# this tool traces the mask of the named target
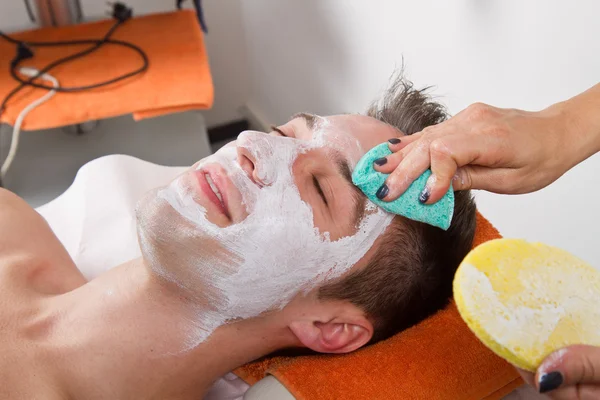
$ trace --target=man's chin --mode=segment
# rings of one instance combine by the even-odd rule
[[[154,189],[142,197],[136,207],[136,217],[138,236],[142,234],[153,246],[167,247],[172,246],[183,239],[199,238],[198,227],[191,222],[174,209],[170,203],[160,196],[160,191],[165,189]]]
[[[233,267],[235,257],[220,244],[217,240],[181,215],[167,202],[158,195],[158,190],[153,190],[144,196],[138,203],[136,211],[138,238],[142,255],[147,265],[158,275],[194,292],[198,292],[198,288],[204,287],[217,274],[221,275],[235,272],[227,270]]]

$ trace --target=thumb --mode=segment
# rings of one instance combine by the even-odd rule
[[[466,165],[457,169],[452,181],[452,185],[454,190],[482,189],[494,192],[499,190],[501,182],[498,182],[498,177],[501,173],[491,168],[483,167],[476,165]]]
[[[454,190],[478,189],[496,193],[507,194],[512,193],[516,193],[515,187],[515,183],[519,182],[519,178],[515,176],[514,171],[506,168],[497,168],[480,166],[471,164],[458,168],[455,175],[452,180],[452,185]]]
[[[546,391],[553,390],[559,387],[572,386],[579,384],[600,384],[600,347],[581,345],[574,345],[559,350],[553,353],[544,360],[538,369],[536,382],[537,381],[540,391]]]

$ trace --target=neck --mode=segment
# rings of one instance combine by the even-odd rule
[[[216,379],[239,366],[284,346],[289,339],[287,330],[278,328],[270,318],[259,318],[223,325],[212,333],[209,338],[198,344],[203,328],[197,324],[204,311],[192,303],[182,290],[167,283],[150,272],[140,258],[115,268],[74,291],[58,297],[54,306],[58,316],[54,336],[61,359],[68,360],[68,365],[64,366],[65,384],[73,398],[142,398],[154,396],[161,398],[200,398]],[[104,388],[99,388],[98,380],[111,383]],[[90,394],[90,388],[96,391]]]

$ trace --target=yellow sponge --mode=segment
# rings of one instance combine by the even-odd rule
[[[600,346],[600,272],[566,251],[539,243],[529,243],[523,240],[507,239],[498,239],[484,243],[470,252],[458,268],[453,283],[454,297],[459,311],[463,319],[479,339],[494,352],[516,366],[529,371],[535,371],[544,358],[554,351],[571,344],[584,344]]]

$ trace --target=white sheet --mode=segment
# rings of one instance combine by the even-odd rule
[[[36,209],[47,221],[86,278],[91,279],[113,267],[140,255],[136,234],[134,209],[138,199],[149,190],[167,183],[187,168],[185,167],[168,167],[156,165],[127,155],[110,155],[89,162],[80,169],[71,187],[56,199]]]

